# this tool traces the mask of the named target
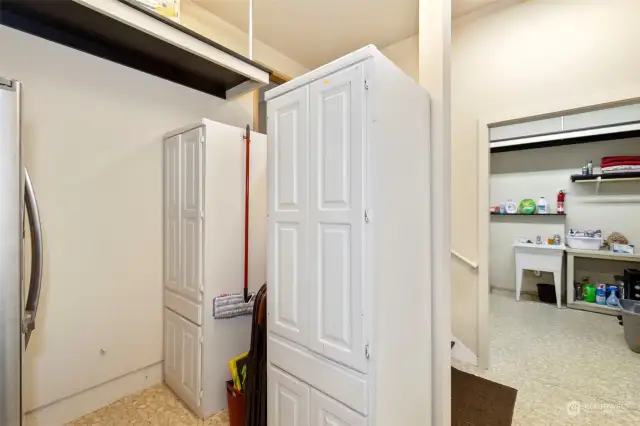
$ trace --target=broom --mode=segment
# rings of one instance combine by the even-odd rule
[[[251,315],[253,311],[254,298],[254,294],[249,294],[248,288],[249,238],[249,212],[250,164],[250,128],[248,124],[246,127],[246,134],[242,137],[245,141],[245,207],[244,238],[244,289],[243,294],[225,294],[218,296],[213,299],[213,315],[215,319],[226,319],[246,315]]]

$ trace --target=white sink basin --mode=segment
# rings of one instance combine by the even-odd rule
[[[567,248],[564,244],[556,245],[543,244],[527,243],[514,243],[513,246],[516,250],[520,248],[523,249],[529,249],[552,250],[559,250],[563,251]]]

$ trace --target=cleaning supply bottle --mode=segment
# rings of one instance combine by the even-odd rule
[[[612,307],[618,307],[619,305],[619,299],[616,294],[617,292],[617,287],[615,286],[609,286],[610,294],[607,298],[606,301],[606,305]]]
[[[558,192],[557,199],[557,209],[556,213],[559,214],[563,214],[565,213],[564,206],[565,197],[565,193],[562,189]]]
[[[595,284],[594,284],[587,283],[583,284],[583,299],[585,302],[594,303],[596,302],[596,288]]]
[[[548,214],[549,212],[549,208],[547,200],[543,197],[541,197],[538,203],[538,214]]]
[[[596,289],[596,294],[595,300],[596,304],[601,305],[606,305],[606,285],[602,283],[598,283]]]

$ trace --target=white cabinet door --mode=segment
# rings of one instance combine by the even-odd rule
[[[182,323],[181,334],[181,343],[180,354],[181,358],[180,371],[180,384],[182,392],[182,397],[187,401],[194,401],[196,406],[200,406],[201,374],[202,374],[201,365],[202,350],[201,341],[201,328],[181,317],[180,318]]]
[[[364,229],[365,135],[363,130],[365,113],[364,64],[358,64],[312,83],[310,90],[309,185],[309,288],[310,347],[322,355],[360,371],[366,372],[363,312],[363,245]]]
[[[367,422],[366,418],[335,400],[327,396],[312,388],[310,391],[310,426],[366,426]]]
[[[268,426],[309,426],[309,386],[269,363],[268,380]]]
[[[178,291],[181,273],[180,262],[180,165],[180,134],[168,139],[164,143],[164,245],[164,286],[174,291]]]
[[[179,383],[179,373],[180,355],[179,351],[181,346],[180,341],[180,324],[177,320],[177,315],[171,311],[165,308],[164,323],[164,376],[166,381],[172,386]]]
[[[202,354],[201,338],[202,334],[202,329],[169,309],[165,309],[165,357],[164,364],[165,380],[190,407],[199,407],[201,403],[200,393],[201,387],[202,366],[201,362]]]
[[[202,297],[201,289],[202,281],[202,216],[203,212],[202,177],[202,146],[203,128],[197,128],[182,134],[181,170],[182,190],[181,221],[181,255],[182,275],[178,290],[182,294],[195,301],[200,301]]]
[[[269,331],[275,333],[304,345],[308,342],[307,279],[308,171],[307,166],[308,124],[308,87],[303,87],[268,103],[268,210],[269,214],[268,229],[269,248],[268,253],[268,280],[270,288],[268,302],[268,321]]]

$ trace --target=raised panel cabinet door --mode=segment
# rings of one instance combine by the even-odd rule
[[[180,247],[180,170],[180,134],[164,140],[164,240],[163,244],[164,248],[164,283],[165,287],[174,291],[178,291],[181,276]]]
[[[312,388],[310,391],[310,426],[366,426],[367,422],[366,418],[337,401]]]
[[[181,255],[182,275],[178,292],[191,299],[199,302],[202,298],[201,286],[202,282],[202,228],[203,212],[202,175],[203,128],[197,128],[184,133],[181,137],[181,217]]]
[[[177,386],[179,382],[179,367],[181,362],[180,343],[180,324],[177,320],[177,315],[171,311],[165,308],[164,313],[164,376],[167,383],[173,387]]]
[[[267,274],[269,286],[268,309],[268,330],[305,346],[308,342],[307,281],[307,233],[308,211],[308,176],[307,161],[308,129],[308,87],[305,86],[268,102],[267,110],[268,130],[268,252]]]
[[[310,90],[309,185],[309,284],[310,348],[322,355],[362,372],[366,372],[363,310],[363,265],[365,156],[364,123],[365,94],[364,67],[362,62],[312,83]]]
[[[202,329],[169,309],[165,309],[165,355],[164,364],[165,380],[180,397],[191,407],[198,407],[201,403],[200,395],[202,376],[202,350],[201,343]]]
[[[192,406],[201,406],[200,389],[201,391],[202,370],[201,366],[202,348],[201,343],[202,329],[198,326],[181,317],[179,317],[182,324],[180,332],[181,334],[180,340],[181,344],[180,351],[180,357],[181,361],[179,375],[180,381],[181,397],[186,401],[190,402]]]
[[[269,363],[268,380],[268,389],[267,393],[268,403],[268,426],[309,426],[309,386]]]

